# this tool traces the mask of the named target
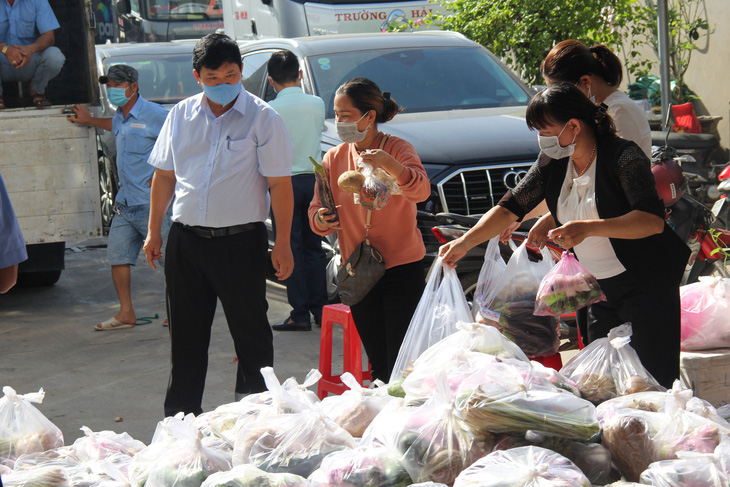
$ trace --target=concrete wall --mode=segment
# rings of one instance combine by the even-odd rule
[[[698,115],[723,116],[716,129],[722,146],[726,148],[730,147],[730,0],[704,0],[707,16],[714,32],[707,37],[701,39],[698,50],[693,52],[689,68],[685,76],[687,86],[701,98],[694,102],[695,109]],[[656,61],[656,56],[650,49],[646,55]],[[653,70],[653,74],[659,75],[658,61]]]

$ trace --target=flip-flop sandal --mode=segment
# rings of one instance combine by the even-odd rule
[[[51,105],[50,101],[42,94],[35,94],[33,95],[32,96],[32,101],[35,107],[38,108],[50,107]]]
[[[113,317],[109,319],[94,326],[94,330],[99,331],[105,331],[131,328],[135,326],[134,324],[124,323]]]

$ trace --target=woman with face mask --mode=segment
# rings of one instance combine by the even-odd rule
[[[416,222],[416,204],[427,199],[431,190],[427,175],[413,146],[405,140],[380,132],[378,124],[388,122],[400,111],[397,103],[371,80],[363,78],[353,78],[339,87],[335,95],[334,106],[337,131],[343,143],[329,150],[324,157],[322,164],[332,189],[338,213],[338,218],[322,206],[317,189],[309,209],[310,225],[314,232],[324,236],[337,232],[343,263],[364,239],[369,212],[370,225],[368,235],[371,245],[382,254],[386,267],[385,274],[363,300],[351,307],[353,318],[371,364],[373,378],[388,381],[411,318],[424,290],[424,268],[422,260],[425,255],[425,247]],[[358,159],[376,169],[381,168],[396,180],[401,193],[393,196],[382,209],[368,212],[364,207],[354,202],[353,195],[338,188],[339,175],[349,170],[357,170]]]
[[[651,130],[645,115],[639,105],[618,89],[622,80],[623,70],[620,59],[604,45],[596,45],[589,48],[576,40],[564,40],[556,45],[548,54],[542,63],[541,69],[545,80],[548,85],[558,82],[568,82],[575,85],[596,105],[603,103],[608,106],[608,113],[613,120],[618,136],[635,142],[650,159],[651,155]]]
[[[527,108],[528,127],[537,130],[542,153],[525,178],[463,236],[439,249],[446,263],[452,266],[472,247],[493,237],[545,200],[556,224],[550,235],[563,249],[572,249],[580,261],[598,280],[608,300],[590,305],[587,342],[607,336],[609,329],[630,321],[633,328],[631,344],[646,367],[662,385],[669,387],[679,374],[680,318],[679,285],[690,251],[664,221],[664,207],[656,191],[649,160],[635,143],[617,137],[611,118],[602,106],[597,107],[571,83],[556,83],[534,96]]]

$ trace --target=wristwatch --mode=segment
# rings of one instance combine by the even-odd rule
[[[7,53],[9,46],[8,44],[5,44],[0,51],[2,54],[7,56]]]

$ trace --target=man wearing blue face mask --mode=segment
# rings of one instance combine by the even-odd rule
[[[82,104],[71,107],[76,117],[69,117],[70,122],[94,126],[114,133],[117,151],[116,162],[118,178],[118,191],[115,197],[115,213],[109,234],[107,252],[113,280],[120,304],[120,310],[118,314],[95,325],[94,329],[100,331],[124,329],[133,327],[137,319],[131,296],[131,266],[135,265],[147,233],[150,205],[150,189],[154,168],[146,162],[167,116],[167,110],[159,104],[146,100],[139,95],[138,72],[133,67],[126,65],[115,65],[110,67],[106,75],[99,78],[100,84],[105,84],[108,97],[111,103],[118,107],[115,117],[103,118],[93,117]],[[164,221],[164,235],[169,229],[170,221],[168,216]]]
[[[199,40],[193,51],[193,74],[205,92],[182,101],[172,108],[148,161],[157,168],[153,179],[149,231],[144,247],[150,266],[162,256],[163,242],[160,231],[162,217],[174,198],[171,230],[165,250],[165,272],[168,295],[169,328],[171,340],[171,371],[164,406],[166,417],[180,412],[200,414],[207,370],[211,329],[218,299],[222,304],[238,359],[235,398],[267,390],[260,368],[273,365],[273,335],[267,315],[266,285],[268,242],[264,221],[272,207],[276,225],[276,238],[271,258],[277,277],[283,281],[291,275],[294,266],[290,243],[293,208],[291,177],[293,151],[292,143],[283,120],[268,104],[242,89],[242,62],[238,44],[225,34],[211,34]]]

